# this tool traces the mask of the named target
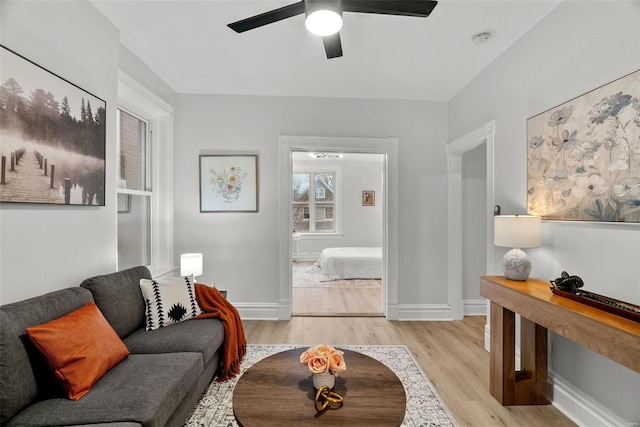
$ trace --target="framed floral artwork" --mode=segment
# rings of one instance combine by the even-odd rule
[[[621,78],[528,119],[527,124],[527,199],[528,213],[552,220],[616,222],[640,223],[640,69]]]
[[[258,212],[258,155],[200,155],[199,171],[200,181],[200,212]]]

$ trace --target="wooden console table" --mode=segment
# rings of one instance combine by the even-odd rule
[[[636,322],[554,294],[550,290],[550,283],[530,278],[525,281],[513,281],[501,276],[481,276],[481,295],[491,301],[490,318],[490,393],[503,405],[518,405],[547,404],[547,331],[551,331],[586,347],[639,373],[640,370],[640,323]],[[521,314],[521,370],[515,371],[515,313]]]

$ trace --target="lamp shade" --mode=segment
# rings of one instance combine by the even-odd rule
[[[541,246],[541,217],[528,215],[500,215],[494,217],[494,244],[497,246],[515,248],[535,248]]]
[[[194,277],[202,274],[203,270],[203,253],[187,253],[185,254],[181,254],[180,259],[180,275],[183,276],[193,275]]]

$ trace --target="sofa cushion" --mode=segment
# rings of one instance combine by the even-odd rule
[[[56,377],[60,380],[70,399],[77,400],[84,396],[99,379],[128,355],[129,351],[99,310],[94,302],[88,302],[86,305],[64,316],[42,324],[30,327],[26,329],[27,334],[36,347],[45,357]]]
[[[62,395],[62,389],[50,370],[44,358],[31,343],[24,330],[28,327],[46,322],[61,317],[93,300],[91,293],[86,289],[75,287],[57,291],[22,301],[0,306],[0,425],[38,398],[54,395]]]
[[[224,339],[224,330],[221,320],[213,318],[206,319],[194,319],[167,327],[151,331],[139,330],[133,333],[123,340],[131,353],[156,353],[179,352],[198,352],[203,354],[205,364],[210,360],[221,345]]]
[[[146,330],[150,331],[184,321],[195,317],[203,313],[196,300],[193,275],[182,277],[174,277],[159,279],[140,279],[140,288],[145,301],[145,310]]]
[[[89,289],[93,295],[96,304],[107,320],[112,326],[121,339],[140,328],[144,327],[145,321],[144,317],[145,305],[139,285],[141,279],[145,278],[150,279],[151,275],[147,267],[139,266],[118,272],[97,276],[84,280],[80,286]]]
[[[137,422],[147,427],[164,426],[170,417],[185,397],[190,389],[194,387],[203,371],[204,367],[201,353],[167,353],[163,354],[132,354],[107,373],[95,385],[82,399],[74,401],[64,398],[57,398],[40,401],[28,407],[7,423],[5,427],[23,425],[36,426],[55,426],[115,422]]]

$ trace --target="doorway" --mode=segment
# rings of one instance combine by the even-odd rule
[[[292,195],[291,186],[293,170],[293,161],[292,156],[294,151],[319,152],[361,153],[381,154],[384,158],[383,185],[385,196],[382,201],[383,221],[382,233],[383,237],[382,252],[383,265],[382,280],[382,308],[384,316],[390,320],[398,320],[398,150],[399,140],[395,138],[317,137],[307,136],[280,136],[279,141],[280,188],[279,195],[279,259],[280,264],[279,271],[281,279],[279,288],[278,319],[289,320],[292,312],[292,246],[293,242],[292,215]]]
[[[385,156],[377,153],[292,151],[292,215],[292,260],[291,264],[292,296],[292,316],[383,316],[382,248],[383,238],[384,174]],[[335,247],[341,252],[348,252],[349,257],[326,257],[330,253],[336,252]],[[370,260],[371,253],[379,255]]]
[[[462,242],[463,238],[462,193],[462,156],[478,146],[484,146],[486,165],[486,204],[485,208],[486,234],[485,242],[486,246],[485,271],[489,274],[493,269],[494,258],[493,239],[493,219],[492,212],[495,200],[494,178],[495,174],[494,165],[495,122],[491,121],[486,123],[481,127],[447,144],[448,204],[448,278],[449,302],[452,319],[457,320],[462,319],[465,310],[462,298],[462,267],[463,251]],[[485,348],[488,349],[489,337],[489,316],[487,316],[487,324],[485,328]],[[490,309],[487,301],[486,308],[487,315]]]

